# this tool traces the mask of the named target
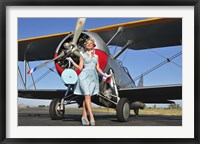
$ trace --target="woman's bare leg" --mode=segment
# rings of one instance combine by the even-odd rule
[[[91,96],[86,95],[85,98],[85,103],[90,116],[90,121],[93,122],[95,121],[94,118],[92,111],[91,98]]]
[[[88,122],[87,116],[87,112],[85,100],[84,98],[83,105],[83,110],[82,117]]]

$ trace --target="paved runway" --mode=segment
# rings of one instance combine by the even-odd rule
[[[21,126],[81,126],[80,117],[81,119],[81,113],[82,113],[81,109],[67,109],[65,112],[65,116],[63,120],[51,120],[51,119],[48,112],[48,108],[27,108],[25,109],[19,109],[18,112],[18,125]],[[182,124],[182,116],[172,116],[152,115],[140,115],[136,117],[133,115],[131,115],[130,120],[127,122],[120,122],[117,120],[116,113],[106,112],[94,112],[94,114],[96,122],[96,126],[181,126]]]

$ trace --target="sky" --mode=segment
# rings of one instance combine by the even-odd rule
[[[117,58],[122,61],[124,66],[128,68],[129,72],[133,79],[151,68],[164,61],[164,57],[170,57],[183,50],[181,46],[171,47],[159,48],[148,50],[127,50],[121,55]],[[18,18],[18,40],[28,38],[39,36],[73,31],[75,27],[76,22],[77,18]],[[173,84],[182,84],[182,55],[173,60],[173,63],[168,63],[164,65],[158,69],[152,72],[144,77],[144,86],[164,85]],[[126,22],[135,21],[145,19],[143,18],[87,18],[86,23],[84,29],[88,29],[100,27],[115,24]],[[35,85],[37,89],[66,89],[60,77],[54,69],[54,72],[50,73]],[[44,105],[49,105],[50,101],[48,100],[38,100],[30,99],[18,98],[18,104],[31,105],[29,106]],[[33,73],[34,80],[38,78],[49,69],[45,67]],[[112,55],[121,49],[115,46],[109,46],[109,49]],[[32,68],[45,61],[38,61],[36,62],[30,62],[30,67]],[[24,70],[23,66],[23,62],[17,62],[22,72]],[[18,74],[18,87],[19,89],[23,88]],[[31,83],[31,79],[28,75],[28,87]],[[54,67],[54,63],[52,63],[47,66],[50,67]],[[180,106],[182,101],[176,101]],[[138,81],[136,81],[137,86]],[[30,88],[33,89],[33,87]]]

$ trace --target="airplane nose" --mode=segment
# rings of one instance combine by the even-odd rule
[[[67,50],[70,45],[69,43],[65,43],[63,44],[64,48],[67,48]]]
[[[72,52],[75,56],[80,57],[80,53],[78,49],[75,47],[72,49]]]
[[[74,44],[64,43],[63,46],[64,48],[68,49],[68,53],[70,54],[71,53],[78,57],[80,57],[80,53],[77,47],[78,46]]]

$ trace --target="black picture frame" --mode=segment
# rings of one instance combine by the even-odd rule
[[[199,58],[200,54],[199,51],[200,35],[199,37],[200,29],[199,30],[200,21],[199,23],[200,17],[200,4],[199,0],[122,0],[124,1],[116,0],[107,0],[105,1],[97,0],[41,0],[0,0],[0,46],[1,44],[0,51],[0,93],[1,91],[0,100],[0,142],[3,143],[49,143],[47,144],[54,143],[98,143],[116,143],[114,144],[121,143],[149,143],[156,144],[154,143],[177,144],[200,144],[200,136],[199,132],[200,128],[199,126],[200,116],[199,114],[200,110],[200,104],[199,106],[200,101],[198,97],[199,95],[199,87],[198,89],[200,79],[199,78],[199,74],[200,70],[199,63],[200,59]],[[6,7],[9,6],[64,6],[62,5],[71,6],[132,6],[190,6],[194,6],[195,12],[195,61],[195,97],[194,95],[195,101],[194,109],[195,113],[194,115],[195,117],[194,122],[195,126],[194,131],[194,138],[188,138],[184,139],[176,138],[163,139],[159,138],[159,139],[154,138],[142,139],[141,138],[135,139],[130,138],[126,139],[99,139],[101,138],[95,139],[70,139],[72,138],[64,139],[32,139],[34,138],[28,139],[24,139],[6,138]]]

